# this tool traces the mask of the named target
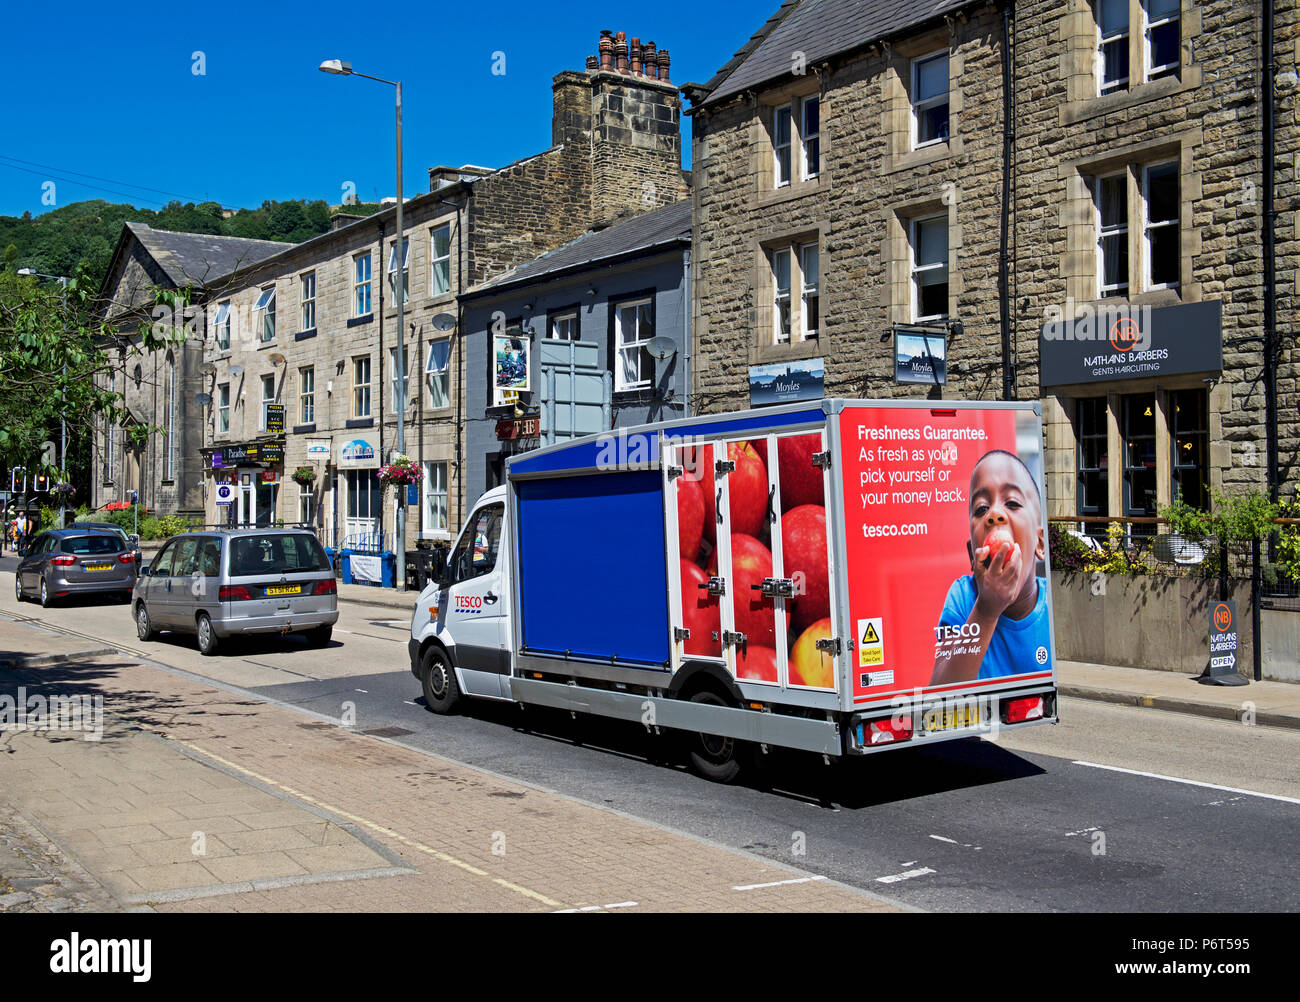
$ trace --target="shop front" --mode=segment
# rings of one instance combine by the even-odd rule
[[[336,465],[340,482],[336,494],[342,498],[343,545],[375,545],[384,528],[382,485],[377,476],[380,454],[374,443],[366,438],[353,438],[339,442]]]
[[[227,445],[205,450],[205,466],[214,486],[207,492],[209,500],[208,517],[211,524],[237,526],[272,526],[282,519],[278,507],[280,486],[283,474],[284,442],[255,442]],[[221,484],[229,485],[229,489],[219,491],[214,487]]]
[[[1176,497],[1195,507],[1209,509],[1211,486],[1218,483],[1211,443],[1222,441],[1221,418],[1230,396],[1223,387],[1221,304],[1218,300],[1161,307],[1123,306],[1110,310],[1087,307],[1043,325],[1040,342],[1040,368],[1048,443],[1048,491],[1053,515],[1153,517]],[[1079,527],[1090,534],[1105,535],[1105,523],[1081,522]],[[1132,534],[1154,533],[1154,523],[1131,526]]]

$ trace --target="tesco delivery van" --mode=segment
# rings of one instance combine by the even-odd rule
[[[685,732],[691,766],[714,780],[734,779],[745,756],[777,746],[851,756],[1056,721],[1057,703],[1039,403],[828,400],[614,430],[511,457],[505,480],[476,503],[437,581],[420,594],[411,627],[410,662],[430,709],[446,714],[464,697],[511,701],[637,721],[650,728]]]

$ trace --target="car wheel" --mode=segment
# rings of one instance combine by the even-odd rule
[[[142,641],[150,641],[155,638],[156,632],[152,626],[150,618],[145,604],[142,602],[137,605],[135,616],[138,638]]]
[[[452,665],[444,651],[435,645],[431,645],[425,653],[422,660],[422,673],[421,677],[423,692],[427,707],[432,711],[439,714],[450,714],[460,701],[460,693]]]
[[[21,583],[21,577],[16,571],[15,576],[15,595],[16,601],[20,603],[24,601],[25,598]]]
[[[43,576],[39,588],[39,599],[40,605],[44,608],[48,608],[51,603],[51,598],[48,589],[48,583]]]
[[[322,648],[327,647],[331,639],[332,633],[332,626],[325,626],[306,631],[305,635],[307,640],[308,646],[315,648]]]
[[[742,771],[741,759],[748,747],[745,743],[732,738],[699,733],[687,735],[687,749],[691,769],[702,777],[723,784],[732,783]],[[692,695],[691,702],[724,707],[732,705],[713,692],[705,690]]]
[[[200,613],[197,618],[197,637],[199,650],[205,656],[212,656],[217,652],[220,642],[212,626],[209,616],[204,613]]]

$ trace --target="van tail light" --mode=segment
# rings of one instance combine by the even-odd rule
[[[119,554],[119,561],[124,564],[129,563],[135,563],[135,555],[130,552]]]
[[[320,581],[316,583],[312,593],[314,595],[326,595],[337,594],[337,585],[335,579],[331,578],[329,579]]]
[[[912,739],[913,733],[913,723],[910,716],[896,716],[874,720],[867,722],[864,743],[868,745],[876,745]]]
[[[76,562],[76,558],[72,556],[64,555],[53,557],[50,561],[52,565],[63,567],[73,566]]]
[[[228,601],[251,600],[253,596],[247,587],[242,585],[226,585],[219,587],[218,596],[218,600],[224,602]]]
[[[1011,724],[1039,719],[1044,716],[1044,700],[1042,696],[1013,699],[1009,700],[1004,704],[1003,713],[1004,723]]]

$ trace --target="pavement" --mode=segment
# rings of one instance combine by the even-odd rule
[[[360,732],[346,721],[297,710],[177,669],[137,661],[110,647],[50,630],[26,618],[0,617],[0,746],[6,784],[0,798],[0,911],[736,911],[886,912],[907,910],[893,901],[544,789],[402,746],[389,734]],[[1274,681],[1238,687],[1205,686],[1180,673],[1060,662],[1059,689],[1066,696],[1300,729],[1300,686]],[[341,584],[340,599],[407,611],[416,594]]]

